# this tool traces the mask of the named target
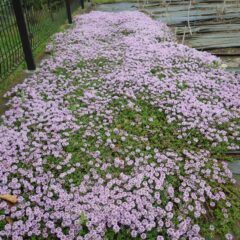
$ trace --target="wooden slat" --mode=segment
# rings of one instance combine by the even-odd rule
[[[191,6],[189,8],[189,0],[170,0],[168,1],[152,2],[148,5],[144,7],[144,12],[146,12],[154,18],[164,22],[173,27],[176,27],[176,32],[180,39],[184,36],[186,43],[195,48],[204,50],[209,49],[240,47],[240,0],[192,0]]]

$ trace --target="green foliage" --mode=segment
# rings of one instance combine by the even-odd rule
[[[125,228],[121,229],[118,233],[115,233],[112,229],[108,229],[105,234],[104,239],[105,240],[123,240],[132,239],[131,235],[129,230]],[[136,238],[133,239],[139,240],[140,238],[138,237]]]

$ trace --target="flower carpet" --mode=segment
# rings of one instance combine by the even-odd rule
[[[240,213],[239,191],[231,172],[228,168],[225,153],[229,150],[239,149],[240,97],[240,76],[224,71],[220,59],[208,53],[198,51],[177,43],[169,28],[164,24],[157,22],[140,12],[103,13],[95,11],[76,17],[73,27],[55,35],[53,41],[47,46],[52,56],[42,61],[37,72],[7,93],[9,108],[1,118],[0,133],[0,194],[10,194],[17,197],[17,203],[11,205],[6,201],[0,201],[0,239],[49,239],[74,240],[89,239],[93,240],[104,239],[148,239],[153,240],[176,239],[240,239],[239,227]]]

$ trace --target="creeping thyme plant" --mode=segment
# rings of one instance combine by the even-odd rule
[[[2,117],[0,128],[0,194],[10,194],[18,196],[18,203],[9,207],[8,202],[0,201],[0,239],[31,239],[92,240],[173,239],[240,239],[238,230],[240,213],[239,190],[226,162],[230,160],[224,156],[227,151],[239,149],[240,97],[240,77],[222,70],[220,60],[211,54],[198,51],[177,43],[166,25],[155,21],[142,13],[136,12],[104,13],[100,11],[76,17],[74,26],[63,33],[56,34],[53,41],[48,47],[53,55],[42,61],[37,72],[6,94],[9,99],[9,108]],[[10,217],[12,221],[6,221],[6,216]]]

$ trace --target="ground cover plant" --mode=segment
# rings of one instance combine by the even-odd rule
[[[136,12],[106,13],[98,12],[91,13],[76,17],[74,26],[65,32],[57,34],[47,49],[52,52],[51,57],[42,61],[41,65],[36,73],[5,95],[9,98],[9,109],[2,117],[0,129],[0,194],[8,194],[17,195],[18,203],[10,207],[6,201],[0,201],[0,239],[25,239],[152,239],[236,239],[240,236],[236,226],[239,221],[239,191],[236,187],[236,182],[227,166],[224,154],[228,149],[239,149],[240,77],[224,70],[219,59],[207,53],[197,51],[177,43],[167,26],[155,21],[142,13]]]

